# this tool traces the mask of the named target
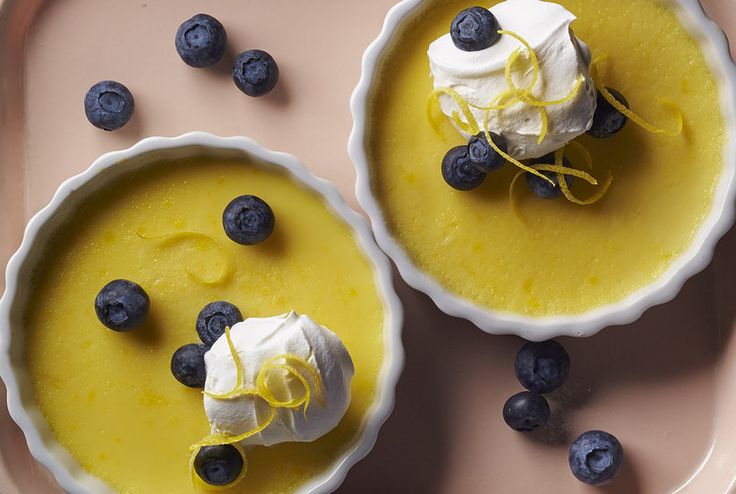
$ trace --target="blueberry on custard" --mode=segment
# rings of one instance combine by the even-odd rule
[[[477,167],[470,159],[468,152],[468,145],[464,146],[458,146],[451,149],[447,153],[443,159],[441,167],[443,177],[447,184],[458,190],[464,191],[473,189],[481,185],[487,174]]]
[[[225,328],[234,326],[237,323],[243,321],[243,317],[239,309],[234,305],[225,301],[216,301],[208,304],[202,309],[198,315],[196,322],[196,330],[201,340],[207,347],[211,347],[217,339],[225,333]]]
[[[193,465],[195,472],[205,483],[215,486],[225,486],[230,484],[237,480],[244,468],[244,460],[238,449],[231,445],[227,444],[226,445],[204,446],[198,452],[194,460]]]
[[[107,327],[113,330],[123,332],[129,331],[143,324],[148,316],[150,304],[150,299],[142,287],[135,283],[124,279],[118,279],[110,282],[101,289],[95,299],[95,309],[98,319]]]
[[[551,179],[553,183],[549,182],[536,175],[527,172],[525,176],[527,184],[532,191],[537,197],[545,199],[552,199],[562,196],[556,172],[548,171],[540,171],[541,174]],[[553,152],[532,161],[536,164],[555,164],[555,158]],[[565,180],[568,187],[570,187],[574,178],[570,175],[565,175]],[[563,166],[570,168],[572,167],[571,163],[565,157],[563,160]]]
[[[267,203],[255,195],[243,195],[232,200],[224,209],[222,218],[224,230],[231,240],[244,245],[253,245],[265,241],[271,234],[275,225],[275,219],[273,211]]]
[[[465,51],[478,51],[489,47],[497,43],[501,36],[498,32],[501,28],[496,17],[486,8],[475,6],[464,10],[457,15],[452,22],[450,32],[451,37],[453,42],[458,49]]]
[[[473,164],[484,172],[488,172],[499,169],[505,163],[505,159],[489,144],[484,132],[480,131],[477,135],[471,137],[468,144],[468,155],[470,160]],[[508,152],[506,140],[502,136],[492,132],[489,133],[493,142],[504,153]]]
[[[596,106],[591,127],[587,132],[590,136],[601,139],[608,138],[613,136],[622,130],[628,120],[626,116],[621,113],[598,91],[597,97]],[[607,87],[608,92],[620,103],[627,108],[629,108],[629,103],[621,93],[615,89]]]
[[[172,356],[170,368],[173,375],[179,382],[189,387],[196,388],[203,388],[206,380],[206,373],[204,355],[208,350],[207,346],[200,344],[187,344],[177,349]]]

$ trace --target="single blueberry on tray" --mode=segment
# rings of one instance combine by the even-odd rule
[[[498,169],[505,163],[505,159],[488,143],[484,132],[480,132],[476,135],[471,137],[468,144],[468,153],[470,161],[477,167],[485,172],[489,172]],[[489,133],[494,144],[505,153],[507,153],[507,143],[503,136],[491,132]]]
[[[118,279],[110,282],[103,287],[95,298],[95,309],[98,319],[107,327],[116,331],[129,331],[143,324],[149,312],[150,300],[144,289],[137,284],[128,280]]]
[[[561,344],[551,340],[542,342],[530,342],[524,345],[517,355],[515,362],[515,372],[520,383],[529,390],[538,393],[550,393],[564,384],[569,374],[570,366],[570,357]]]
[[[222,24],[212,16],[205,14],[197,14],[181,24],[176,32],[175,41],[175,46],[178,54],[187,65],[198,68],[212,66],[221,60],[225,52],[227,43],[227,34]]]
[[[209,348],[201,344],[186,344],[176,350],[172,356],[170,368],[173,375],[179,382],[189,387],[198,388],[203,388],[206,380],[206,373],[204,355]]]
[[[609,482],[619,471],[623,461],[623,448],[615,436],[603,431],[593,430],[581,434],[572,444],[569,451],[569,463],[573,474],[578,480],[591,485],[600,485]]]
[[[622,130],[628,120],[626,116],[621,113],[598,92],[596,106],[591,127],[587,133],[593,137],[602,139],[611,137]],[[629,104],[625,97],[618,91],[612,88],[608,87],[606,89],[613,95],[616,100],[627,108],[629,108]]]
[[[96,127],[108,131],[119,129],[129,121],[134,111],[134,98],[129,89],[119,82],[109,80],[105,80],[97,83],[90,88],[86,94],[84,100],[85,114],[90,123]]]
[[[470,159],[468,153],[468,146],[458,146],[449,150],[442,160],[441,170],[444,179],[448,185],[458,190],[464,191],[473,189],[481,185],[486,177],[486,173],[473,164]]]
[[[273,211],[268,204],[257,196],[249,195],[243,195],[232,200],[224,209],[222,219],[225,232],[231,240],[244,245],[253,245],[265,241],[271,234],[275,226],[275,219]]]
[[[493,45],[499,40],[502,35],[498,32],[501,28],[495,16],[486,8],[475,6],[462,11],[454,19],[451,25],[450,33],[453,42],[458,49],[465,51],[480,51]]]
[[[239,54],[234,63],[233,70],[233,79],[237,87],[245,94],[255,97],[262,96],[268,93],[274,88],[278,81],[279,75],[279,69],[277,64],[273,57],[267,52],[260,50],[249,50]]]
[[[536,429],[546,424],[550,416],[550,409],[547,401],[542,395],[527,391],[515,394],[505,402],[503,409],[503,417],[508,426],[517,431],[528,432]]]
[[[556,173],[551,171],[540,171],[543,175],[551,179],[555,183],[553,184],[533,174],[527,172],[525,176],[528,186],[536,196],[545,199],[553,199],[561,196],[562,193],[559,187],[559,182]],[[555,164],[555,158],[553,152],[540,158],[532,160],[533,164]],[[565,181],[569,188],[572,184],[574,178],[570,175],[565,175]],[[571,168],[571,163],[565,157],[563,160],[563,166]]]
[[[196,330],[203,343],[208,347],[212,346],[217,339],[225,333],[225,327],[231,327],[237,323],[243,321],[243,317],[239,309],[234,305],[225,301],[216,301],[208,304],[200,311],[196,321]]]
[[[244,460],[238,449],[231,445],[226,445],[204,446],[198,452],[193,463],[194,469],[197,475],[207,484],[217,486],[225,486],[235,481],[240,475],[244,467]]]

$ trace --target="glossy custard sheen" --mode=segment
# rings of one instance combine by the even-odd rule
[[[248,451],[249,471],[242,482],[226,492],[257,494],[291,492],[330,467],[341,456],[354,447],[368,411],[374,401],[379,371],[383,361],[383,310],[370,264],[363,256],[350,229],[330,211],[321,197],[292,181],[285,173],[250,163],[199,158],[186,161],[162,163],[125,175],[98,189],[57,232],[38,265],[25,317],[26,358],[37,403],[58,440],[87,470],[121,493],[183,494],[199,491],[191,483],[188,448],[209,433],[200,390],[187,388],[176,381],[169,370],[171,355],[181,345],[198,341],[194,323],[201,308],[213,300],[227,300],[237,305],[245,317],[272,316],[294,310],[308,315],[340,336],[356,364],[350,407],[338,427],[313,443],[288,443],[268,448],[256,447]],[[149,321],[130,333],[117,333],[104,327],[96,318],[93,303],[98,290],[107,282],[120,277],[139,283],[151,297]],[[241,194],[255,194],[270,204],[277,220],[273,235],[260,245],[245,246],[234,243],[223,232],[221,214],[228,201]],[[175,232],[199,232],[211,237],[155,237]]]
[[[545,200],[533,197],[522,178],[517,185],[517,196],[526,224],[512,212],[507,190],[516,168],[507,163],[501,171],[490,173],[481,187],[469,192],[454,191],[444,182],[440,170],[441,159],[451,147],[464,143],[462,137],[445,121],[445,142],[434,133],[426,117],[426,101],[433,88],[426,51],[431,41],[448,32],[451,21],[460,10],[476,3],[469,1],[429,0],[402,28],[381,63],[377,89],[371,94],[368,132],[366,140],[373,187],[390,230],[418,266],[451,291],[484,307],[534,316],[580,313],[621,299],[657,278],[687,247],[710,208],[714,188],[722,168],[723,120],[718,101],[718,88],[696,41],[687,33],[666,3],[653,0],[564,0],[558,1],[579,18],[571,25],[576,35],[588,44],[595,56],[608,55],[608,60],[599,66],[603,81],[623,93],[636,113],[663,128],[675,129],[673,115],[656,102],[659,96],[674,101],[682,110],[685,122],[684,133],[676,137],[656,136],[629,122],[621,133],[610,139],[577,138],[593,154],[593,175],[602,180],[609,169],[615,179],[605,198],[591,206],[578,206],[563,199]],[[596,190],[577,179],[571,192],[585,198]]]

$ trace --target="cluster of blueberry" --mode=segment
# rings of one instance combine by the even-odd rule
[[[183,345],[174,352],[171,362],[171,372],[177,380],[188,387],[203,388],[206,380],[205,354],[216,340],[225,333],[225,328],[244,320],[240,310],[234,305],[225,301],[216,301],[206,305],[198,315],[195,326],[202,343],[194,343]],[[144,323],[150,310],[150,298],[141,286],[129,280],[117,279],[106,284],[97,295],[94,306],[98,318],[107,328],[123,332],[131,331]],[[265,241],[271,234],[275,225],[275,218],[272,210],[266,202],[254,195],[243,195],[232,200],[225,208],[222,216],[223,228],[230,239],[242,245],[252,245]],[[193,465],[196,473],[205,483],[217,486],[228,485],[237,479],[244,467],[244,460],[239,450],[231,445],[202,446],[195,457]]]
[[[465,191],[477,188],[483,183],[488,173],[503,166],[505,160],[487,141],[484,132],[481,132],[470,138],[468,145],[454,147],[447,152],[442,161],[442,175],[447,184],[458,190]],[[476,6],[463,10],[453,20],[450,30],[451,39],[457,48],[464,51],[479,51],[493,46],[501,38],[501,28],[497,19],[488,9]],[[597,97],[597,105],[588,135],[601,139],[611,137],[623,128],[628,119],[614,107],[599,93]],[[534,174],[526,173],[526,182],[533,193],[540,198],[551,199],[562,196],[556,173],[549,171],[541,171],[553,184]],[[489,132],[494,145],[504,153],[508,152],[505,139],[500,135]],[[535,164],[555,164],[554,153],[533,160]],[[606,89],[623,105],[628,108],[629,104],[620,92],[611,88]],[[566,175],[565,179],[569,187],[573,180],[572,175]],[[564,160],[564,166],[571,167],[570,161]]]
[[[198,14],[180,24],[175,37],[175,46],[179,55],[187,65],[197,68],[209,67],[218,63],[224,56],[227,44],[227,35],[223,25],[215,18],[206,14]],[[90,123],[96,127],[109,131],[119,129],[131,119],[135,105],[133,95],[127,87],[117,81],[103,80],[92,86],[86,94],[84,100],[85,113]],[[270,54],[262,50],[253,49],[242,52],[236,58],[233,64],[232,75],[235,85],[245,94],[255,97],[262,96],[270,92],[278,82],[279,70],[277,63]]]
[[[506,401],[503,408],[503,417],[508,426],[517,431],[528,432],[545,425],[550,417],[550,408],[544,394],[553,392],[564,384],[568,377],[570,369],[570,359],[568,353],[559,343],[551,340],[537,343],[531,342],[524,345],[517,355],[515,362],[515,372],[520,383],[528,390],[515,394]],[[580,481],[593,485],[601,485],[611,480],[618,472],[623,461],[623,448],[615,436],[603,431],[591,430],[580,435],[572,444],[569,450],[568,460],[572,472]]]

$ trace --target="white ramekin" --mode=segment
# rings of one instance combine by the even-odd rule
[[[734,198],[736,191],[734,180],[734,168],[736,164],[736,113],[736,69],[730,55],[727,38],[719,26],[707,18],[698,0],[661,0],[676,11],[682,24],[699,43],[708,63],[716,78],[720,89],[720,101],[725,123],[724,132],[726,140],[723,151],[724,168],[714,193],[712,209],[697,231],[689,248],[658,278],[617,303],[599,307],[581,314],[566,316],[532,317],[489,309],[449,291],[436,280],[417,266],[388,228],[379,204],[371,189],[370,168],[366,154],[365,143],[369,98],[381,58],[399,27],[425,0],[403,0],[389,11],[380,34],[369,46],[363,56],[361,78],[351,97],[353,124],[348,149],[357,171],[356,193],[359,203],[369,216],[378,245],[394,260],[401,275],[409,285],[427,294],[441,310],[448,314],[467,319],[486,332],[494,334],[515,334],[530,340],[539,341],[559,336],[592,336],[604,327],[631,323],[650,307],[672,300],[688,278],[705,268],[711,260],[716,243],[734,222]]]
[[[313,494],[333,491],[342,483],[349,469],[372,449],[380,428],[392,411],[396,384],[403,366],[404,357],[401,336],[403,309],[393,287],[390,263],[374,242],[372,234],[364,218],[349,208],[336,188],[328,182],[311,175],[296,158],[288,154],[269,151],[250,139],[242,137],[223,138],[200,132],[194,132],[174,138],[149,137],[126,150],[108,153],[99,158],[84,172],[65,181],[58,189],[51,202],[28,222],[21,246],[8,263],[5,276],[6,288],[0,303],[0,374],[6,386],[9,413],[24,433],[32,455],[51,472],[64,490],[72,494],[106,493],[113,492],[108,486],[82,469],[71,455],[57,443],[46,421],[33,402],[31,383],[23,364],[21,310],[27,289],[28,275],[38,249],[59,218],[71,213],[78,200],[94,189],[96,181],[116,172],[122,172],[162,158],[174,158],[202,154],[230,157],[249,156],[287,171],[297,182],[321,195],[333,213],[343,220],[353,232],[360,249],[372,265],[375,279],[385,311],[384,332],[385,359],[379,377],[379,391],[365,423],[360,439],[353,448],[328,469],[326,473],[313,479],[299,490],[299,494]]]

